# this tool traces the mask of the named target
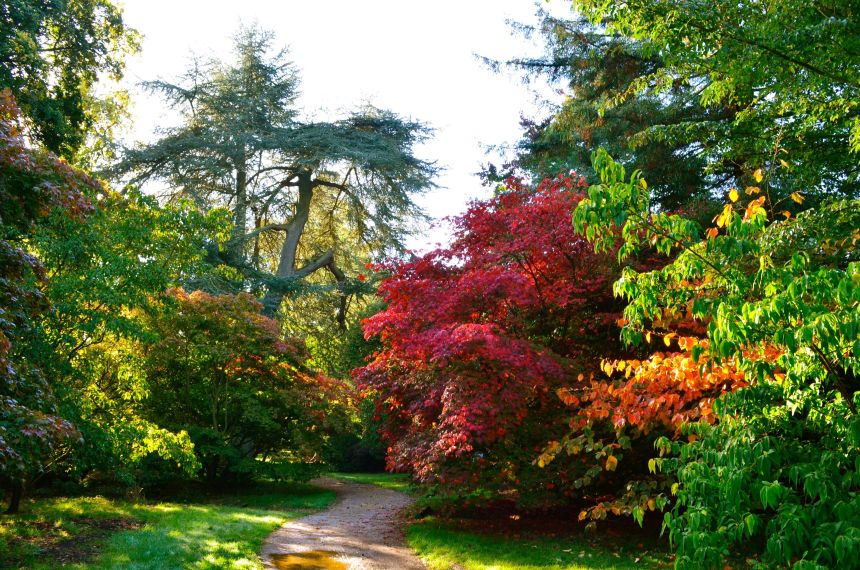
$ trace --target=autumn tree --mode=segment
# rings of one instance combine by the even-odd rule
[[[545,470],[536,464],[537,455],[548,440],[567,432],[567,411],[555,391],[578,384],[578,375],[598,368],[600,357],[620,348],[614,324],[621,311],[609,288],[616,275],[611,256],[595,255],[584,238],[576,236],[568,221],[569,211],[582,196],[582,180],[571,174],[543,181],[537,188],[519,180],[509,180],[492,200],[473,203],[465,213],[454,220],[454,242],[449,246],[384,269],[393,273],[379,286],[386,308],[365,321],[365,333],[382,344],[370,363],[354,373],[361,386],[378,394],[384,437],[389,447],[388,464],[391,469],[413,473],[419,481],[435,486],[440,495],[514,499],[522,503],[559,501],[576,493],[574,483],[590,465],[577,460],[562,461]]]
[[[286,293],[309,275],[327,269],[342,287],[347,277],[336,260],[336,248],[314,251],[301,249],[314,204],[324,200],[354,228],[355,237],[379,252],[395,246],[418,212],[411,196],[430,186],[433,166],[412,156],[412,147],[428,134],[425,126],[370,106],[336,122],[301,121],[295,106],[299,77],[283,51],[271,53],[273,35],[255,28],[241,29],[234,42],[234,62],[197,61],[178,84],[161,81],[149,82],[147,88],[162,95],[182,116],[181,126],[163,131],[158,141],[129,150],[116,169],[131,173],[131,181],[163,180],[169,197],[186,196],[205,209],[217,206],[227,206],[233,213],[233,233],[225,254],[226,262],[263,286],[267,314],[276,314]],[[273,239],[278,243],[274,252],[264,246]]]
[[[40,331],[38,319],[50,306],[38,286],[45,277],[45,269],[40,260],[28,251],[24,242],[32,237],[35,227],[56,209],[71,217],[85,217],[93,209],[84,196],[84,188],[100,188],[96,181],[49,153],[29,148],[21,133],[20,115],[11,93],[7,90],[0,93],[0,233],[0,339],[0,482],[10,493],[9,512],[17,511],[25,482],[42,471],[50,455],[60,446],[79,436],[69,422],[59,416],[51,386],[38,364],[40,354],[49,349]]]
[[[211,481],[248,477],[265,465],[256,459],[276,459],[287,453],[295,460],[318,458],[326,433],[339,419],[337,404],[345,404],[347,393],[342,384],[305,368],[308,353],[300,340],[282,338],[278,322],[261,315],[261,304],[248,293],[212,295],[199,291],[187,293],[180,289],[168,291],[162,311],[153,312],[146,321],[158,340],[143,347],[143,364],[149,391],[143,403],[148,419],[173,432],[187,430],[193,441],[205,475]]]

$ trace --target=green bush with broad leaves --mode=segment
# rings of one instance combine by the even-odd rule
[[[676,477],[672,510],[665,514],[664,527],[677,551],[676,568],[722,567],[726,557],[748,557],[764,567],[827,568],[860,568],[860,419],[857,414],[860,382],[860,200],[834,199],[794,216],[780,203],[768,202],[767,174],[758,170],[753,179],[760,185],[728,191],[728,199],[711,229],[652,207],[646,181],[638,171],[630,175],[604,151],[598,151],[592,159],[601,179],[573,212],[573,223],[601,252],[617,247],[622,261],[649,247],[674,258],[662,269],[640,273],[628,266],[614,286],[615,293],[628,299],[622,336],[629,343],[638,344],[654,321],[666,323],[665,314],[688,314],[706,326],[709,351],[698,345],[691,352],[702,368],[730,363],[743,371],[750,385],[722,396],[714,405],[717,422],[688,424],[686,441],[657,439],[654,468]],[[796,192],[783,200],[802,203],[803,196]]]

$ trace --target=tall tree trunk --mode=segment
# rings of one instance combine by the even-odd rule
[[[296,267],[297,250],[306,224],[309,218],[311,202],[313,197],[313,184],[311,171],[302,171],[298,177],[298,189],[299,195],[294,215],[287,226],[286,237],[281,249],[278,267],[275,275],[281,283],[271,286],[263,299],[264,311],[269,317],[277,314],[285,295],[285,291],[282,283],[289,279],[303,276]]]
[[[235,160],[236,175],[235,194],[235,206],[234,210],[230,257],[231,261],[237,264],[240,264],[245,261],[244,251],[245,245],[244,237],[247,232],[247,212],[248,208],[247,189],[247,173],[243,148],[242,155]]]

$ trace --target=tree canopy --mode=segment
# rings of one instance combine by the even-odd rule
[[[337,264],[335,247],[318,251],[301,250],[310,214],[325,215],[312,206],[330,195],[331,215],[336,213],[355,230],[355,237],[379,254],[396,247],[419,212],[411,197],[431,186],[434,166],[413,156],[413,146],[429,134],[426,126],[368,106],[339,121],[319,122],[301,120],[294,105],[298,92],[298,76],[283,50],[271,54],[273,35],[256,28],[242,28],[235,38],[233,63],[197,60],[178,84],[161,81],[147,83],[148,88],[162,95],[182,116],[182,125],[162,131],[159,141],[128,150],[116,170],[132,173],[131,182],[139,183],[158,178],[168,183],[167,195],[188,197],[204,209],[219,206],[231,209],[234,230],[225,255],[226,262],[265,285],[264,307],[272,315],[278,310],[285,293],[301,280],[320,269],[328,269],[343,289],[347,277]],[[273,234],[279,236],[276,248],[267,247]]]
[[[8,88],[12,90],[35,138],[49,150],[66,157],[71,157],[81,150],[87,137],[105,109],[98,102],[94,93],[97,82],[106,75],[117,80],[122,75],[125,55],[138,50],[138,34],[123,21],[122,10],[110,0],[48,0],[36,2],[28,0],[10,0],[0,4],[0,18],[5,23],[0,30],[0,89]]]
[[[744,188],[754,181],[754,173],[763,172],[770,195],[776,199],[800,191],[814,200],[829,195],[850,197],[858,195],[857,43],[856,2],[716,2],[669,3],[645,0],[614,5],[599,1],[572,2],[579,15],[566,19],[543,15],[540,31],[548,47],[544,57],[511,61],[527,75],[546,74],[560,82],[567,96],[556,113],[546,120],[529,121],[516,163],[534,171],[573,168],[586,175],[591,174],[590,153],[603,146],[628,168],[648,171],[654,200],[668,208],[689,207],[692,200],[723,196],[733,187]]]

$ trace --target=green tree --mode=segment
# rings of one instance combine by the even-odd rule
[[[33,137],[50,150],[68,158],[76,154],[82,147],[93,126],[100,118],[116,113],[115,101],[94,96],[94,85],[105,75],[118,80],[122,75],[124,57],[138,49],[138,34],[124,23],[121,9],[109,0],[9,0],[0,4],[0,19],[4,23],[0,29],[0,89],[9,88],[14,92],[24,115],[31,121]]]
[[[187,434],[169,432],[141,417],[141,402],[148,394],[148,383],[141,371],[140,346],[153,342],[141,315],[158,303],[158,297],[167,289],[181,283],[204,281],[214,270],[205,261],[206,245],[228,235],[229,223],[225,211],[214,210],[205,216],[186,203],[160,206],[155,198],[130,191],[125,197],[104,187],[87,193],[94,209],[84,221],[59,211],[46,218],[33,235],[30,245],[44,263],[47,279],[41,290],[54,309],[39,320],[48,349],[37,354],[39,365],[48,374],[63,417],[72,421],[83,437],[83,442],[69,449],[65,456],[55,458],[55,471],[76,480],[97,472],[98,476],[132,484],[142,464],[151,453],[179,465],[187,474],[196,471],[197,463]]]
[[[526,33],[540,33],[547,47],[544,56],[507,62],[530,75],[546,75],[568,93],[566,99],[550,117],[541,121],[524,120],[525,131],[515,164],[538,174],[568,167],[594,178],[589,154],[603,147],[630,170],[647,170],[652,198],[665,208],[682,208],[703,220],[716,213],[698,208],[692,201],[724,197],[732,187],[743,188],[764,178],[763,186],[774,202],[799,190],[810,196],[807,207],[826,195],[856,196],[860,188],[856,134],[858,130],[858,36],[856,2],[802,2],[795,0],[738,3],[721,1],[670,3],[646,0],[617,4],[589,0],[572,3],[580,12],[568,19],[541,13],[540,30],[525,28]]]
[[[312,460],[322,449],[326,432],[338,419],[336,403],[346,396],[340,392],[340,383],[309,371],[304,365],[308,355],[302,342],[292,339],[282,339],[278,323],[260,314],[261,304],[246,292],[233,295],[212,295],[199,291],[188,294],[181,290],[171,290],[166,297],[164,310],[152,313],[146,321],[159,340],[144,348],[144,366],[150,390],[143,404],[150,420],[173,432],[187,430],[193,441],[205,475],[210,481],[241,478],[255,472],[260,464],[257,460],[271,460],[287,454],[293,459]]]
[[[607,33],[619,35],[638,46],[642,54],[659,58],[661,65],[638,75],[603,107],[608,114],[616,105],[645,94],[669,98],[679,85],[686,85],[698,96],[700,105],[712,112],[727,108],[729,120],[698,124],[692,121],[656,123],[644,132],[657,140],[674,140],[678,135],[713,149],[707,163],[718,171],[723,165],[737,164],[748,176],[735,184],[740,189],[763,177],[765,190],[772,198],[768,205],[799,190],[811,195],[856,197],[860,189],[858,154],[860,146],[860,34],[858,23],[860,4],[855,0],[805,2],[800,0],[754,1],[741,3],[719,0],[704,2],[669,2],[649,0],[615,3],[602,0],[573,0],[572,6]]]
[[[751,201],[741,206],[738,193],[731,194],[715,224],[705,232],[691,220],[655,211],[645,181],[637,171],[628,178],[623,167],[599,150],[594,163],[601,177],[574,211],[573,224],[601,250],[618,248],[621,260],[652,244],[664,254],[675,254],[674,261],[658,271],[640,272],[628,266],[615,286],[615,292],[629,300],[622,337],[638,344],[658,326],[668,345],[676,334],[672,315],[689,315],[707,328],[706,338],[688,349],[703,371],[734,366],[745,374],[745,386],[715,401],[716,424],[700,423],[689,426],[690,444],[663,438],[655,443],[662,457],[652,467],[677,477],[675,510],[664,519],[678,553],[677,568],[722,567],[722,559],[731,553],[757,552],[770,567],[783,566],[857,568],[860,560],[860,417],[857,412],[860,396],[860,200],[834,200],[774,223],[769,218],[766,198],[755,185],[745,189]]]
[[[240,30],[234,42],[234,62],[196,61],[179,85],[160,81],[148,83],[149,89],[162,94],[183,117],[180,127],[163,131],[159,141],[127,151],[116,171],[133,173],[132,181],[166,180],[168,196],[189,196],[203,209],[224,205],[233,212],[233,233],[224,260],[265,286],[264,306],[269,315],[278,311],[286,292],[298,286],[301,280],[324,268],[342,285],[347,278],[335,259],[335,250],[302,251],[306,230],[315,203],[326,200],[341,211],[359,239],[378,252],[397,245],[405,230],[419,212],[411,197],[431,185],[433,166],[412,156],[412,146],[426,136],[428,130],[419,123],[402,119],[389,112],[369,107],[342,120],[330,122],[306,122],[299,120],[294,104],[299,80],[284,51],[271,54],[272,34],[253,28]],[[264,245],[271,236],[277,236],[277,251],[273,252]]]
[[[708,199],[711,193],[732,185],[743,172],[739,169],[712,166],[707,173],[705,168],[715,151],[713,137],[705,136],[702,129],[732,119],[733,113],[725,108],[706,108],[700,105],[695,89],[685,82],[679,82],[661,94],[641,93],[614,104],[615,98],[641,76],[651,74],[664,67],[660,55],[649,51],[644,43],[612,33],[580,16],[565,20],[539,10],[539,29],[514,24],[516,30],[528,36],[539,33],[545,43],[545,52],[541,57],[516,59],[507,62],[487,61],[492,68],[511,67],[522,72],[524,80],[533,81],[536,76],[545,77],[567,93],[566,100],[545,120],[522,119],[524,133],[517,145],[517,156],[511,167],[522,168],[537,175],[571,169],[591,180],[594,176],[590,156],[598,147],[607,148],[620,162],[633,169],[647,169],[652,180],[654,197],[666,208],[675,208],[698,199]],[[687,127],[670,135],[652,136],[652,128],[683,124]]]

